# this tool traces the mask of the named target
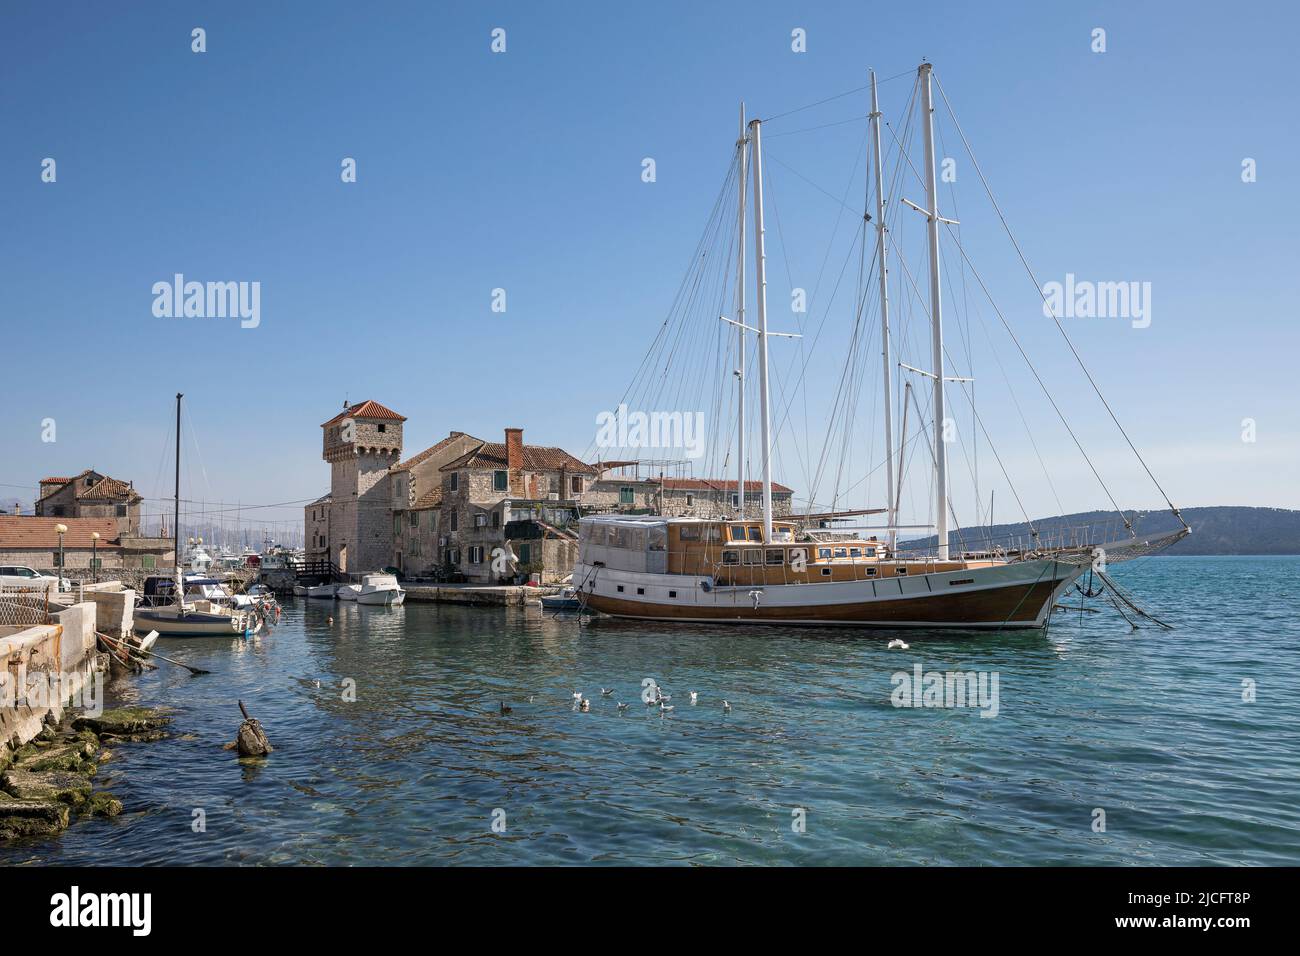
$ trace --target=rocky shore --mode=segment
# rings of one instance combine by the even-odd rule
[[[15,750],[8,744],[0,744],[0,841],[21,837],[51,837],[63,831],[79,816],[113,816],[123,811],[122,803],[108,791],[95,791],[93,781],[101,764],[111,758],[108,746],[126,742],[152,741],[164,738],[172,719],[163,708],[128,707],[104,710],[98,716],[82,715],[61,724],[47,724],[35,738]]]

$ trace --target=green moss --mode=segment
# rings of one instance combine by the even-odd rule
[[[93,792],[87,800],[81,811],[85,815],[109,817],[119,815],[123,810],[123,804],[108,791]]]

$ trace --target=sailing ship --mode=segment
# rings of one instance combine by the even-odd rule
[[[778,520],[773,515],[771,415],[768,374],[768,339],[767,313],[762,120],[745,123],[743,106],[736,161],[739,171],[736,319],[721,318],[737,328],[740,359],[736,515],[724,518],[605,515],[583,517],[579,523],[579,553],[572,579],[583,608],[618,617],[680,622],[766,623],[897,628],[1002,629],[1044,627],[1059,599],[1096,565],[1103,548],[1111,562],[1161,549],[1191,531],[1187,525],[1159,542],[1140,540],[1121,511],[1129,538],[1107,544],[1075,542],[1059,547],[1000,548],[953,553],[949,531],[949,482],[944,434],[946,381],[939,243],[939,225],[956,223],[939,215],[930,63],[922,63],[917,72],[924,140],[926,207],[902,201],[927,218],[932,368],[903,367],[926,376],[934,387],[928,443],[933,467],[935,545],[931,555],[900,550],[894,456],[902,457],[892,437],[893,356],[886,276],[885,202],[881,148],[881,116],[874,72],[870,82],[875,191],[876,270],[879,278],[887,496],[885,536],[841,538],[801,531],[798,520]],[[744,350],[747,333],[757,335],[762,483],[760,516],[745,516]],[[746,185],[751,157],[758,326],[745,324]]]

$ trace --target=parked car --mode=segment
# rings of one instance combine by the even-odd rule
[[[67,579],[41,574],[30,567],[22,566],[0,566],[0,586],[23,587],[30,587],[58,580],[59,584],[59,590],[71,590],[71,582]]]

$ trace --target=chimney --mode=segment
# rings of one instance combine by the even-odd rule
[[[21,516],[21,506],[19,502],[15,502],[13,510],[13,514],[16,516]]]
[[[507,463],[508,469],[512,472],[517,472],[522,468],[523,458],[523,428],[505,428],[505,437]]]

